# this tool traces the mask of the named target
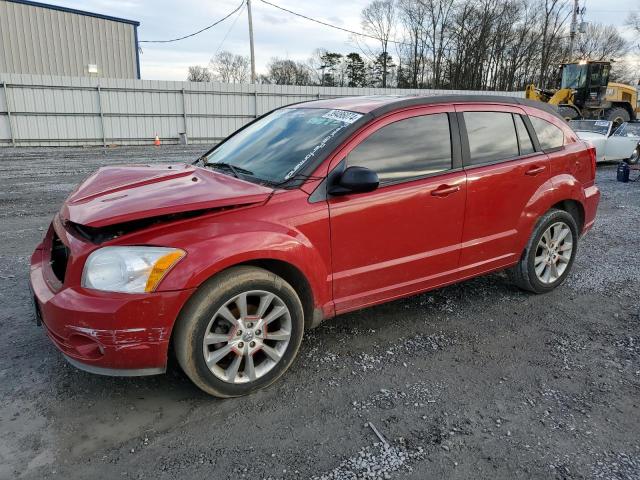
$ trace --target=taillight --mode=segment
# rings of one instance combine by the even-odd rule
[[[596,151],[595,146],[591,145],[588,148],[588,152],[590,156],[591,163],[591,167],[592,179],[595,180],[596,174]]]

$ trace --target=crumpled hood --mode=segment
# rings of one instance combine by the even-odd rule
[[[91,227],[101,227],[140,219],[190,211],[251,204],[266,201],[272,189],[202,168],[184,164],[162,165],[111,166],[101,168],[82,183],[72,192],[63,205],[60,213],[63,220]]]

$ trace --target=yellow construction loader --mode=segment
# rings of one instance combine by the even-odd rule
[[[557,106],[560,113],[566,120],[579,119],[603,119],[612,121],[616,126],[626,121],[636,120],[638,111],[638,96],[636,88],[632,86],[608,81],[611,67],[611,62],[581,61],[576,63],[566,63],[561,66],[562,79],[560,89],[556,90],[544,90],[529,84],[526,89],[526,98],[545,102]]]

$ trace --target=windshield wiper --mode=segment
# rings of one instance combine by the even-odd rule
[[[249,170],[238,167],[225,162],[216,162],[214,163],[205,163],[205,166],[208,166],[212,168],[225,169],[231,172],[235,178],[240,178],[240,175],[254,176],[253,172]]]
[[[282,186],[290,182],[300,181],[315,180],[322,180],[326,177],[301,174],[296,174],[291,177],[285,180],[280,181],[270,180],[261,180],[265,185],[273,188],[277,188]]]

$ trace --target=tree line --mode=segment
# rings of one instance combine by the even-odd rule
[[[318,48],[306,62],[273,57],[268,63],[266,72],[257,78],[260,83],[299,85],[494,90],[521,90],[530,83],[549,88],[558,85],[558,68],[561,63],[580,59],[597,60],[613,60],[612,80],[637,84],[637,73],[621,60],[631,47],[614,26],[594,23],[582,26],[576,33],[573,52],[570,52],[570,27],[573,2],[569,0],[374,0],[361,11],[361,31],[368,37],[352,36],[353,51],[345,54]],[[222,51],[213,57],[208,67],[189,67],[189,80],[247,83],[249,75],[249,57]]]

